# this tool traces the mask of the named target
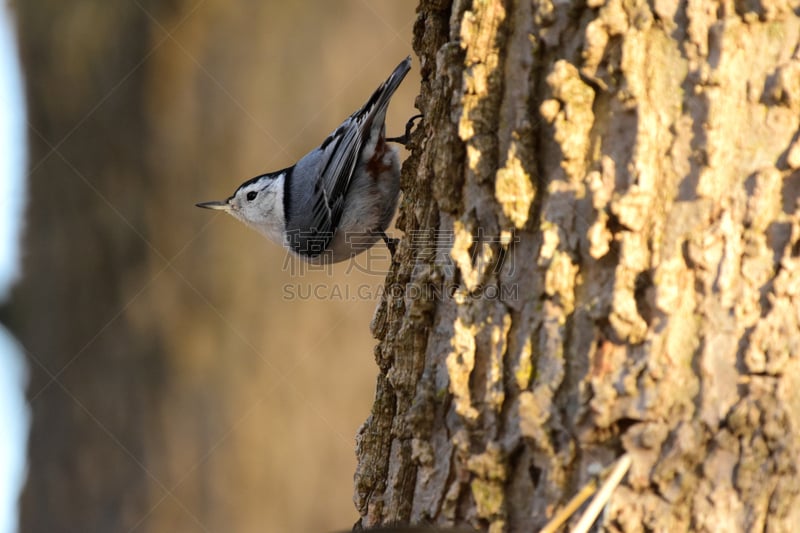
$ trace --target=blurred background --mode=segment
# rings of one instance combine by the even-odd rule
[[[412,0],[309,0],[293,2],[254,0],[18,0],[9,4],[16,15],[28,102],[29,192],[21,277],[0,317],[22,344],[30,367],[28,394],[32,415],[27,483],[21,500],[21,532],[320,531],[347,528],[358,518],[352,504],[355,434],[371,409],[376,371],[369,325],[389,258],[384,248],[358,262],[311,269],[230,217],[194,207],[195,202],[227,198],[244,179],[292,164],[360,106],[410,50],[416,3]],[[400,134],[411,114],[419,82],[417,63],[394,98],[387,120],[389,134]]]

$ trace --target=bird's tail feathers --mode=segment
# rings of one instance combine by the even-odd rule
[[[397,66],[387,80],[379,86],[364,106],[359,111],[355,113],[355,119],[360,121],[367,117],[374,116],[380,113],[384,113],[392,96],[401,83],[411,67],[411,56],[409,56]]]

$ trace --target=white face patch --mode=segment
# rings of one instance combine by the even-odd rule
[[[274,176],[266,176],[238,190],[231,201],[231,214],[267,237],[274,242],[283,245],[284,239],[285,221],[283,204],[285,173]]]

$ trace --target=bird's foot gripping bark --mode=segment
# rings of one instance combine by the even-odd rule
[[[423,114],[418,114],[411,117],[406,124],[405,129],[405,133],[401,136],[397,137],[387,138],[386,141],[393,142],[401,144],[408,149],[412,131],[414,128],[414,123],[419,119],[423,118]]]

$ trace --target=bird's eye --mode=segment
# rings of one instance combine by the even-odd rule
[[[252,201],[256,198],[257,194],[257,192],[255,191],[251,191],[247,193],[246,198],[248,201]]]

